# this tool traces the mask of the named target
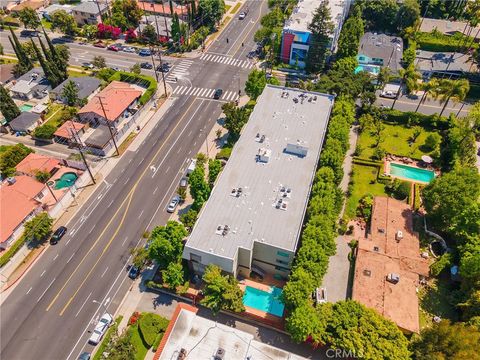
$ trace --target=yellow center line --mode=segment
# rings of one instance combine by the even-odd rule
[[[57,293],[54,298],[46,309],[46,311],[49,311],[65,288],[72,278],[103,236],[106,231],[119,213],[128,200],[128,204],[120,224],[112,237],[104,248],[100,256],[73,296],[68,301],[60,313],[61,316],[72,301],[91,273],[118,233],[119,229],[120,229],[134,195],[135,190],[137,186],[155,160],[174,133],[197,100],[197,98],[195,98],[186,110],[184,114],[179,121],[156,152],[153,157],[131,189],[115,213],[105,227],[92,246],[85,255],[61,288]]]
[[[262,5],[260,5],[259,14],[257,20],[253,25],[252,27],[243,38],[241,43],[240,44],[240,45],[237,45],[236,48],[231,56],[235,56],[234,55],[239,49],[241,47],[241,44],[243,44],[248,36],[250,35],[251,31],[255,29],[255,24],[260,21],[262,13]],[[228,56],[228,53],[227,54]]]

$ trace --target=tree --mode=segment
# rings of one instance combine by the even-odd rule
[[[141,34],[142,40],[150,44],[154,44],[158,43],[158,37],[154,26],[150,24],[147,24],[143,29]]]
[[[181,37],[180,24],[178,16],[175,12],[172,19],[171,32],[171,36],[175,44],[179,42]]]
[[[256,100],[261,94],[267,83],[266,79],[266,75],[264,71],[255,69],[251,71],[245,84],[245,91],[251,99]]]
[[[202,279],[205,284],[203,291],[205,297],[200,301],[203,305],[211,309],[214,314],[216,314],[221,310],[227,310],[235,312],[241,312],[245,310],[242,299],[243,297],[243,291],[238,287],[238,282],[234,277],[229,275],[225,276],[222,275],[220,267],[212,264],[209,264],[206,268]]]
[[[6,121],[9,122],[19,116],[21,112],[20,111],[18,107],[15,103],[10,96],[8,92],[3,86],[4,85],[0,85],[0,110],[3,115],[4,116]]]
[[[82,35],[83,36],[88,39],[91,40],[95,39],[97,34],[98,29],[97,26],[92,24],[93,25],[91,25],[86,24],[81,27],[81,31]]]
[[[101,354],[101,359],[116,360],[135,360],[136,349],[132,341],[128,331],[120,336],[119,336],[114,332],[113,336],[109,343],[110,346],[106,349],[108,350]],[[104,354],[108,354],[106,358]],[[116,324],[113,326],[117,326]]]
[[[147,249],[144,247],[139,247],[137,248],[133,248],[131,249],[131,253],[133,257],[132,261],[133,265],[140,269],[142,269],[146,262],[149,254]]]
[[[34,130],[33,135],[35,138],[42,139],[49,139],[53,138],[53,136],[57,128],[55,125],[47,123],[43,124],[44,125],[39,126]]]
[[[305,341],[310,338],[313,342],[315,344],[321,343],[321,339],[317,335],[325,332],[326,326],[327,324],[326,317],[322,317],[322,321],[317,314],[314,307],[309,304],[305,304],[295,308],[292,312],[291,312],[286,320],[285,330],[291,335],[293,341],[300,343]]]
[[[479,354],[478,350],[480,342],[480,331],[476,328],[472,326],[468,326],[462,323],[452,323],[448,320],[442,320],[441,322],[421,331],[421,335],[419,339],[415,340],[412,344],[413,358],[417,360],[457,359],[479,359]]]
[[[208,184],[205,179],[205,169],[197,164],[197,166],[193,172],[191,173],[189,177],[190,193],[194,201],[191,208],[197,211],[201,209],[202,205],[206,202],[210,194],[210,188]]]
[[[24,235],[27,241],[41,241],[45,240],[47,236],[52,232],[53,219],[46,212],[42,212],[29,221],[24,224]]]
[[[208,163],[208,174],[209,184],[210,188],[213,188],[213,186],[217,177],[222,169],[222,164],[220,160],[216,159],[210,159]]]
[[[14,51],[19,62],[15,65],[14,72],[15,76],[20,76],[31,70],[33,67],[33,63],[31,59],[24,50],[12,28],[9,28],[11,35],[12,36],[8,36],[10,42]]]
[[[41,23],[36,12],[36,11],[29,7],[25,7],[24,9],[20,10],[19,15],[18,13],[21,22],[23,23],[25,28],[36,29],[41,25]]]
[[[92,63],[96,68],[101,69],[105,68],[107,66],[106,63],[106,59],[102,56],[98,55],[93,58]]]
[[[399,6],[395,0],[376,0],[374,1],[366,0],[356,2],[363,9],[362,16],[368,29],[372,31],[384,31],[392,33],[395,33],[397,29],[397,15],[399,11]]]
[[[156,260],[159,265],[160,269],[166,269],[169,264],[173,262],[180,262],[183,249],[183,239],[187,236],[188,232],[182,224],[175,221],[168,221],[166,226],[155,227],[150,236],[151,245],[148,250],[150,258]]]
[[[16,165],[22,161],[27,155],[35,151],[20,143],[19,144],[8,146],[4,151],[0,153],[0,173],[5,177],[11,176],[15,173],[15,169]]]
[[[459,225],[462,225],[461,217],[464,209],[470,208],[472,204],[477,202],[480,195],[480,176],[475,168],[460,168],[444,174],[440,177],[433,180],[423,191],[423,202],[429,218],[437,225],[440,230],[452,232],[460,232]]]
[[[135,74],[141,74],[141,67],[139,63],[135,63],[130,69],[130,73],[131,72]]]
[[[470,85],[468,80],[466,79],[452,80],[444,79],[440,81],[439,91],[437,97],[441,98],[439,103],[444,104],[440,113],[441,117],[451,99],[455,102],[462,102],[466,97],[470,89]]]
[[[426,137],[424,145],[429,151],[433,151],[437,149],[440,144],[441,140],[441,136],[437,133],[431,133]]]
[[[294,309],[300,306],[307,304],[310,297],[310,295],[317,285],[317,282],[309,272],[302,268],[295,268],[291,274],[289,280],[285,286],[282,293],[282,299],[288,309]]]
[[[42,183],[45,183],[50,179],[51,175],[48,171],[37,170],[35,173],[35,179]]]
[[[178,287],[184,284],[184,274],[182,265],[179,261],[178,263],[173,262],[168,265],[166,269],[162,271],[162,276],[163,282],[167,285],[169,289],[174,290]]]
[[[361,17],[361,11],[359,6],[355,6],[352,10],[351,14],[343,26],[339,37],[338,44],[337,59],[348,57],[353,57],[357,56],[360,40],[364,33],[364,25],[363,21]],[[384,67],[381,69],[388,69],[388,67]]]
[[[330,36],[334,29],[334,24],[331,19],[330,9],[327,0],[322,0],[318,8],[315,10],[312,21],[307,28],[311,31],[310,45],[307,56],[306,63],[306,69],[310,72],[317,72],[323,68],[327,56],[330,40]]]
[[[404,32],[405,29],[409,27],[414,27],[420,18],[420,6],[417,0],[404,0],[399,7],[396,23],[397,28],[400,33]]]
[[[200,0],[198,4],[198,9],[199,15],[203,20],[203,24],[213,29],[220,20],[225,12],[225,4],[223,0]]]
[[[450,127],[448,130],[441,147],[441,156],[444,169],[451,169],[457,167],[474,167],[476,162],[476,154],[477,150],[475,142],[475,136],[472,127],[472,123],[469,118],[455,118],[452,114],[450,121]]]
[[[63,81],[59,73],[54,64],[49,61],[44,57],[33,40],[30,41],[34,49],[39,62],[44,72],[45,76],[49,82],[52,87],[56,87]],[[44,50],[44,44],[39,40],[39,42]],[[44,55],[49,55],[48,53],[44,52]]]
[[[378,86],[379,88],[383,88],[390,80],[391,76],[391,72],[389,67],[381,67],[379,72],[377,76],[377,80]]]
[[[437,96],[437,92],[439,91],[440,84],[438,80],[436,78],[432,78],[431,80],[426,83],[423,83],[420,87],[421,90],[423,90],[423,94],[415,110],[415,113],[419,110],[420,106],[425,102],[427,98],[431,97],[435,98]]]
[[[233,103],[227,103],[222,106],[222,109],[225,115],[225,122],[224,127],[228,130],[229,134],[232,138],[234,140],[238,139],[240,132],[243,127],[247,122],[249,117],[249,113],[247,109],[243,107],[239,108]]]
[[[130,28],[134,28],[138,27],[140,20],[143,15],[143,10],[140,8],[135,0],[114,0],[112,4],[112,10],[111,8],[112,18],[112,25],[119,27],[124,31]]]
[[[77,24],[73,15],[68,14],[65,10],[56,10],[51,16],[52,30],[59,29],[63,33],[70,36],[75,36],[79,31]]]
[[[193,225],[194,226],[198,216],[198,212],[192,209],[189,209],[187,212],[181,215],[180,216],[180,220],[186,228],[190,231],[193,229]]]
[[[74,81],[70,80],[65,84],[65,85],[62,91],[62,96],[66,101],[66,103],[70,106],[74,106],[79,102],[79,98],[78,94],[79,90],[77,85]]]

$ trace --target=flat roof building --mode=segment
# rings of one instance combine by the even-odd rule
[[[252,271],[262,276],[267,272],[278,278],[284,278],[288,275],[296,249],[310,192],[318,161],[334,97],[329,95],[271,85],[267,85],[257,103],[228,162],[220,175],[208,201],[202,210],[184,249],[183,257],[189,261],[194,272],[203,273],[205,266],[211,263],[218,265],[227,273],[235,274],[244,271],[248,276]]]
[[[399,328],[408,333],[419,333],[419,305],[417,291],[420,276],[426,277],[429,273],[428,259],[421,258],[418,235],[413,230],[412,211],[408,204],[391,198],[375,196],[372,211],[371,228],[368,237],[359,240],[355,266],[352,299],[374,309],[382,315],[396,323]]]

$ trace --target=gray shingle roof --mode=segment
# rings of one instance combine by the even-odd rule
[[[92,1],[88,1],[90,2],[83,2],[72,9],[74,11],[86,13],[96,15],[99,13],[98,8],[99,5],[102,12],[107,8],[106,4],[99,3]]]
[[[33,113],[29,112],[22,112],[18,117],[12,120],[9,124],[13,130],[20,131],[24,131],[31,127],[33,125],[40,119],[40,114]]]
[[[99,79],[91,77],[72,77],[67,79],[50,92],[58,96],[61,96],[64,87],[69,81],[73,81],[77,85],[78,91],[78,97],[81,99],[87,98],[89,96],[99,87],[101,83]]]

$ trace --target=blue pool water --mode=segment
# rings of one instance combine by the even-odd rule
[[[282,289],[274,287],[271,287],[271,292],[267,292],[251,287],[247,286],[243,297],[243,301],[244,305],[262,311],[281,317],[283,316],[284,308],[284,304],[280,301],[280,296],[282,292]]]
[[[390,163],[390,174],[394,176],[400,177],[413,180],[413,181],[429,183],[434,179],[435,175],[433,171],[418,168],[394,163]]]
[[[355,69],[354,73],[356,74],[362,71],[370,72],[371,73],[375,75],[378,75],[380,71],[380,67],[376,65],[371,65],[359,64]]]

